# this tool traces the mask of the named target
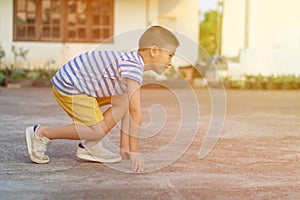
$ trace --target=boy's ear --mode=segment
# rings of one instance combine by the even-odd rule
[[[159,52],[159,48],[156,46],[154,46],[150,48],[150,51],[151,57],[155,57]]]

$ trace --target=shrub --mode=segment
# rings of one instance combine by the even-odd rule
[[[227,88],[238,89],[265,89],[272,90],[281,89],[285,90],[294,89],[300,89],[300,76],[292,75],[276,75],[278,76],[272,75],[268,76],[258,75],[257,76],[253,75],[245,75],[245,78],[243,79],[238,80],[234,80],[229,77],[225,77],[224,79],[224,83]]]

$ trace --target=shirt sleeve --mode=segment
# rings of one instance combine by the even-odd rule
[[[143,75],[144,71],[143,66],[137,63],[130,61],[123,61],[119,66],[120,73],[122,78],[128,78],[136,81],[140,84],[142,84],[143,79]]]

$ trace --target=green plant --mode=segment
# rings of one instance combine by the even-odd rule
[[[226,89],[230,89],[231,87],[231,77],[229,76],[225,76],[223,79],[223,83]]]
[[[2,60],[5,56],[6,55],[4,49],[3,50],[2,45],[0,45],[0,68],[2,65]]]
[[[212,10],[210,11],[205,13],[204,18],[204,20],[200,22],[199,39],[199,44],[207,51],[210,56],[212,56],[216,54],[220,54],[220,41],[219,34],[221,30],[220,29],[222,22],[222,13],[216,10]]]
[[[38,69],[39,75],[37,79],[38,80],[51,80],[51,78],[55,75],[56,71],[57,70],[51,69],[40,69],[39,71]]]
[[[296,83],[297,77],[294,75],[286,75],[282,76],[282,89],[296,89],[297,87]]]
[[[2,86],[4,84],[5,76],[1,71],[0,73],[0,85]]]
[[[22,68],[15,68],[14,65],[10,65],[0,69],[0,72],[4,75],[6,79],[18,79],[25,78],[28,70],[26,70]]]
[[[24,47],[17,48],[14,46],[12,46],[11,51],[12,52],[14,56],[14,60],[13,67],[16,68],[21,68],[27,60],[27,56],[29,52],[29,50],[27,49],[22,48]]]
[[[26,50],[25,51],[23,47],[17,48],[14,46],[12,46],[11,50],[14,55],[14,59],[15,63],[18,59],[24,60],[22,61],[26,61],[27,53],[28,55],[29,51],[28,49]]]
[[[10,78],[15,79],[19,79],[24,78],[26,73],[25,73],[24,69],[16,68],[15,68],[11,70]]]
[[[255,76],[251,75],[245,75],[245,79],[244,88],[247,89],[252,89],[254,84],[255,84]]]
[[[241,80],[231,80],[231,84],[230,84],[232,89],[240,89],[244,88],[245,81]]]
[[[242,88],[247,89],[268,89],[270,90],[281,89],[285,90],[290,89],[300,89],[300,76],[292,75],[272,75],[268,76],[258,75],[245,75],[244,80],[242,79],[238,79],[240,80],[233,79],[229,76],[228,76],[223,79],[224,85],[225,83],[226,88],[238,89]]]
[[[280,84],[281,86],[280,80],[274,75],[270,75],[272,76],[269,76],[266,78],[267,80],[266,88],[270,90],[275,89],[280,89]]]
[[[266,77],[260,74],[259,75],[254,77],[254,89],[266,89],[267,81]]]
[[[300,75],[298,77],[297,75],[294,85],[294,89],[300,89]]]

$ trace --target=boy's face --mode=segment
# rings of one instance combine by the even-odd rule
[[[162,74],[164,72],[172,66],[172,59],[176,51],[176,47],[172,47],[174,48],[163,49],[155,48],[157,49],[152,49],[152,53],[151,51],[153,57],[152,64],[152,70],[158,74]]]

